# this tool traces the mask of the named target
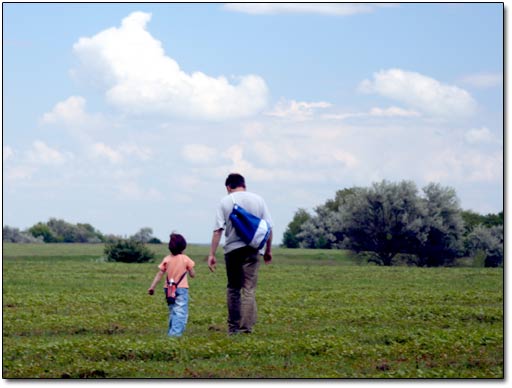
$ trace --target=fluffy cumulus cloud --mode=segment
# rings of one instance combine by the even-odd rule
[[[62,102],[58,102],[50,112],[44,114],[42,118],[42,122],[51,124],[60,123],[70,124],[83,122],[86,117],[85,108],[86,102],[84,98],[80,96],[72,96]]]
[[[134,12],[122,20],[121,26],[109,28],[91,37],[82,37],[73,46],[74,54],[80,59],[81,68],[73,70],[75,74],[86,74],[104,87],[107,101],[124,112],[135,114],[159,114],[168,116],[191,117],[198,119],[226,119],[250,116],[262,110],[266,106],[268,90],[265,81],[257,75],[245,75],[230,81],[225,76],[213,77],[201,72],[187,73],[181,70],[179,64],[165,53],[160,41],[156,39],[147,31],[146,27],[151,18],[151,14],[142,12]]]
[[[463,89],[453,85],[444,84],[432,78],[416,72],[405,71],[400,69],[389,69],[380,71],[373,74],[373,79],[369,80],[364,80],[359,86],[360,91],[366,93],[375,93],[394,100],[401,102],[414,109],[432,115],[442,117],[462,117],[471,115],[476,112],[477,105],[470,93]]]
[[[97,129],[102,129],[108,126],[107,121],[103,115],[99,113],[94,113],[94,114],[87,112],[86,107],[87,103],[85,98],[81,96],[71,96],[65,100],[56,103],[50,111],[43,114],[40,120],[43,125],[59,126],[75,130],[82,130],[89,131]]]

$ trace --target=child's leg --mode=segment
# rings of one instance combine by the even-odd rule
[[[185,330],[188,319],[188,288],[178,288],[176,291],[176,300],[174,304],[169,306],[169,323],[168,336],[181,336]]]

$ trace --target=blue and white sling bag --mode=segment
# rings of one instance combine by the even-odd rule
[[[252,214],[236,203],[233,195],[230,195],[233,201],[234,206],[229,218],[238,236],[248,245],[258,250],[262,249],[270,236],[271,228],[269,224],[264,220]]]

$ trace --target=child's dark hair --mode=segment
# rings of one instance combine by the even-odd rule
[[[186,248],[187,244],[185,239],[182,235],[174,233],[173,232],[170,236],[170,240],[168,246],[169,249],[172,254],[175,255],[181,254]]]

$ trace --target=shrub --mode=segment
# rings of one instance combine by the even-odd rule
[[[141,242],[131,239],[126,240],[124,239],[119,239],[114,241],[108,242],[105,246],[104,252],[108,261],[111,262],[138,263],[143,263],[152,261],[154,257],[154,253]]]
[[[8,226],[3,226],[2,238],[3,242],[22,243],[42,243],[43,241],[42,237],[36,237],[28,232],[23,232],[16,228]]]
[[[478,224],[468,236],[465,242],[467,252],[471,256],[478,258],[483,255],[485,256],[484,265],[486,267],[497,267],[503,265],[504,253],[504,227],[501,225],[488,228]]]

